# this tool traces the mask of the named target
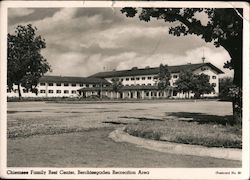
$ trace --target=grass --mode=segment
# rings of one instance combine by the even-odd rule
[[[209,147],[213,147],[236,148],[242,148],[242,128],[239,126],[235,126],[225,125],[213,123],[201,123],[194,121],[191,122],[189,121],[178,120],[177,118],[167,120],[159,121],[141,121],[136,124],[130,124],[125,127],[125,132],[131,135],[150,139],[166,141],[171,142],[188,144],[197,145],[201,145]]]
[[[88,129],[104,127],[113,127],[126,126],[126,130],[129,134],[145,138],[190,144],[198,144],[207,146],[226,147],[234,147],[241,148],[241,127],[231,126],[229,122],[231,117],[230,111],[231,103],[225,102],[210,101],[202,102],[187,102],[183,103],[177,102],[167,102],[146,103],[117,103],[73,104],[64,103],[24,102],[8,102],[7,127],[8,138],[28,137],[36,135],[44,135],[61,134],[75,132],[82,132]],[[185,112],[179,112],[180,109],[185,110]]]

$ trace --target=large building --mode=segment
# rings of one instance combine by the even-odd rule
[[[149,68],[151,67],[140,68],[134,67],[128,70],[116,71],[112,71],[100,72],[85,78],[81,77],[74,77],[52,76],[45,76],[40,79],[38,86],[38,93],[37,95],[33,93],[24,91],[26,89],[22,89],[24,97],[79,97],[87,97],[95,95],[102,97],[114,98],[129,99],[141,99],[164,98],[182,98],[186,97],[186,94],[175,91],[175,82],[179,77],[180,72],[186,70],[190,70],[195,74],[199,74],[203,73],[208,75],[210,79],[210,84],[213,84],[214,88],[214,92],[203,95],[209,97],[214,97],[218,96],[219,92],[219,75],[223,73],[221,70],[210,63],[200,63],[198,64],[188,64],[168,67],[171,74],[170,84],[170,88],[164,91],[158,90],[157,81],[157,76],[159,72],[159,67]],[[114,91],[112,84],[112,79],[118,79],[123,85],[118,92]],[[16,87],[14,92],[8,92],[8,96],[17,96],[18,94]],[[193,95],[191,93],[191,98]]]

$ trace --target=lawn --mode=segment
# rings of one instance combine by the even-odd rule
[[[166,120],[158,121],[154,121],[150,120],[144,121],[134,124],[127,125],[125,129],[126,132],[131,135],[151,139],[171,142],[188,144],[197,145],[201,145],[209,147],[239,148],[242,148],[242,130],[240,126],[235,126],[225,125],[213,123],[201,123],[194,121],[179,120],[178,118],[174,118]]]
[[[37,135],[46,135],[61,134],[77,132],[82,132],[89,129],[94,129],[104,127],[115,127],[126,126],[125,131],[132,135],[147,138],[189,144],[195,144],[207,146],[222,147],[228,147],[241,148],[242,144],[242,134],[241,127],[228,125],[229,120],[232,116],[231,108],[231,104],[227,102],[210,101],[190,102],[148,101],[144,103],[107,103],[79,104],[35,102],[8,102],[8,117],[7,121],[8,125],[8,138],[12,138],[27,137]]]

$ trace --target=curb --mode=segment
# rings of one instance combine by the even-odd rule
[[[124,128],[119,128],[109,134],[109,138],[113,139],[116,142],[126,142],[134,144],[138,145],[137,146],[161,152],[174,154],[189,155],[197,156],[218,158],[241,161],[242,159],[242,150],[238,149],[230,148],[212,148],[196,145],[192,145],[173,143],[162,141],[158,141],[132,136],[122,130],[124,130]]]

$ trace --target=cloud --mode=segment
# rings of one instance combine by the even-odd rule
[[[27,16],[33,13],[34,11],[33,9],[25,8],[9,8],[8,13],[8,17],[11,18],[26,16]]]
[[[47,48],[41,52],[51,65],[53,70],[51,74],[58,75],[87,76],[96,73],[105,69],[129,69],[135,66],[142,68],[146,66],[156,67],[161,63],[171,65],[184,64],[189,62],[194,63],[201,63],[203,48],[208,61],[223,69],[223,63],[230,58],[224,48],[216,48],[210,43],[206,43],[199,37],[193,35],[177,37],[168,34],[168,28],[171,25],[162,21],[153,20],[149,22],[144,22],[134,18],[127,18],[121,14],[118,8],[113,11],[109,8],[57,8],[57,10],[51,11],[51,16],[37,15],[38,11],[34,10],[32,17],[36,15],[36,19],[30,19],[21,23],[26,24],[30,23],[38,28],[38,33],[46,40]],[[14,29],[14,25],[10,25],[10,31]]]

